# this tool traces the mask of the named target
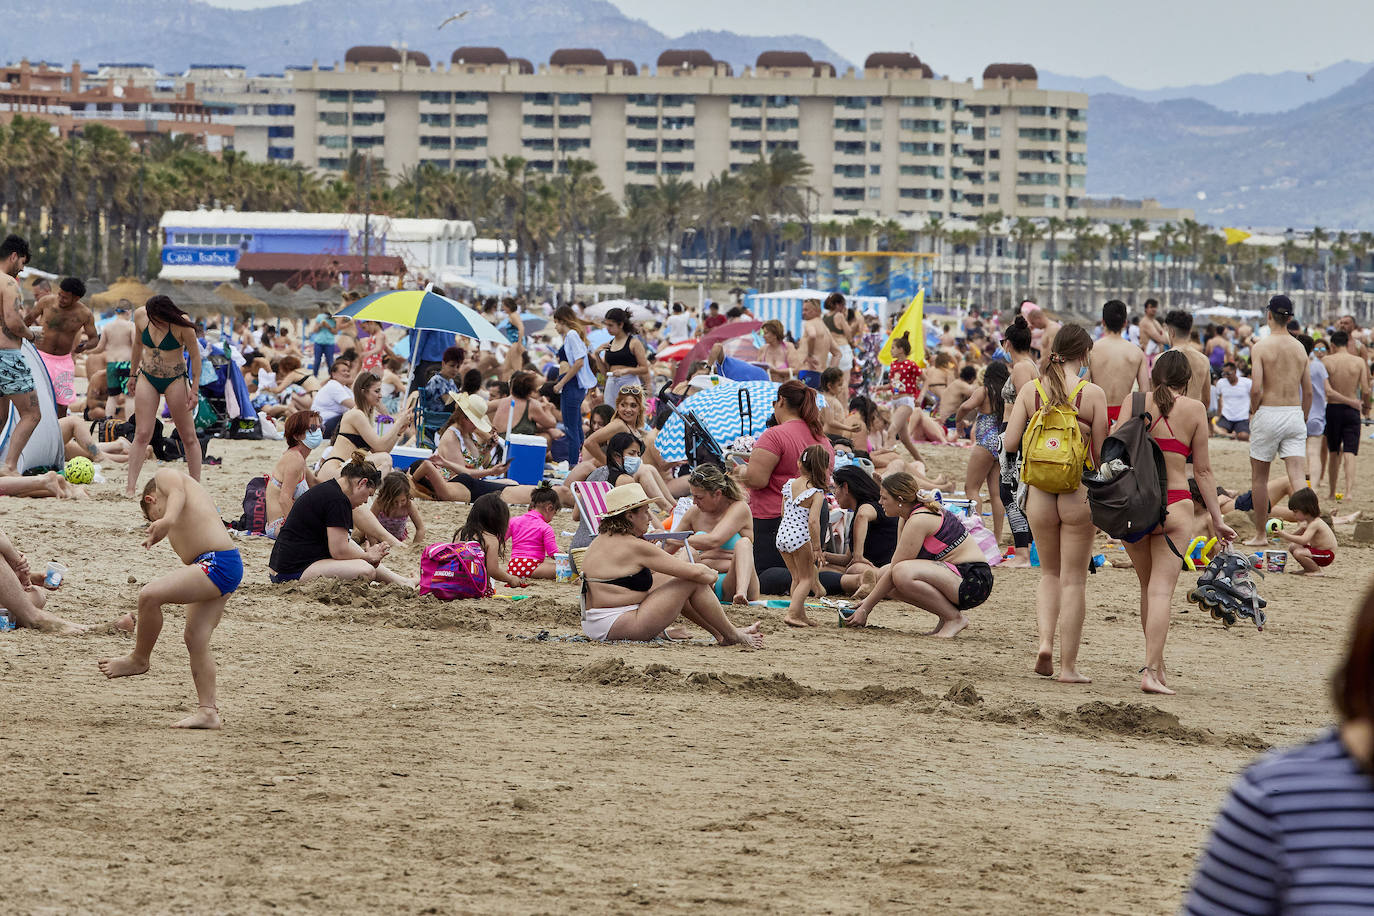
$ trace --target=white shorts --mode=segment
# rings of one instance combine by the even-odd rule
[[[907,395],[894,398],[892,402],[892,407],[894,408],[903,407],[914,408],[914,400],[913,396]]]
[[[1301,406],[1289,406],[1262,406],[1257,409],[1250,424],[1249,456],[1256,461],[1271,462],[1276,458],[1306,457],[1307,424]]]
[[[835,363],[835,367],[847,372],[851,371],[853,367],[853,350],[851,346],[847,344],[839,347],[839,354]]]
[[[638,603],[633,605],[605,608],[585,608],[582,612],[582,626],[585,634],[591,639],[604,642],[608,639],[609,632],[616,620],[624,614],[638,609]]]

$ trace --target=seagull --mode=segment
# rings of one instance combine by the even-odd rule
[[[441,29],[451,22],[463,19],[472,11],[468,10],[450,16],[440,23],[437,29]]]

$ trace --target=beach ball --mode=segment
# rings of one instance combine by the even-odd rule
[[[94,466],[91,460],[83,456],[77,456],[67,461],[64,471],[65,479],[74,484],[87,484],[93,481],[95,472]]]

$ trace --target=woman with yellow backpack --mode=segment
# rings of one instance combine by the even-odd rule
[[[1085,613],[1086,582],[1095,530],[1082,478],[1083,471],[1094,468],[1108,429],[1106,396],[1099,386],[1081,379],[1092,344],[1091,335],[1079,325],[1064,325],[1055,337],[1043,377],[1020,388],[1009,418],[1003,441],[1021,445],[1021,479],[1027,487],[1025,507],[1039,556],[1041,579],[1037,592],[1038,653],[1034,671],[1044,677],[1053,675],[1053,646],[1056,629],[1061,633],[1059,682],[1088,684],[1091,680],[1076,669]]]

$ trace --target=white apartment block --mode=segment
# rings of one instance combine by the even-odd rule
[[[725,171],[736,171],[778,147],[798,150],[813,167],[809,208],[814,215],[970,218],[992,211],[1027,217],[1080,216],[1085,194],[1087,94],[1038,89],[1035,68],[1022,64],[994,64],[985,69],[981,85],[938,78],[912,54],[871,54],[861,73],[837,74],[834,67],[800,52],[768,51],[740,75],[702,50],[665,50],[653,71],[590,49],[564,49],[538,68],[497,48],[459,48],[446,66],[431,64],[425,55],[389,47],[354,47],[339,67],[290,70],[293,160],[325,172],[344,168],[353,151],[378,157],[393,176],[424,161],[440,169],[483,169],[502,156],[521,156],[531,171],[555,174],[572,158],[591,160],[610,193],[621,200],[627,187],[675,176],[700,184]]]

